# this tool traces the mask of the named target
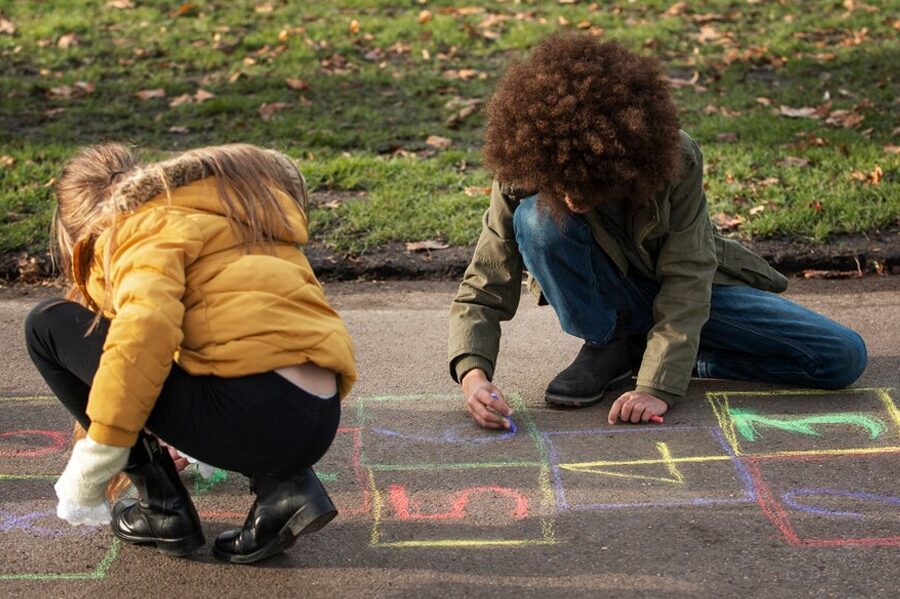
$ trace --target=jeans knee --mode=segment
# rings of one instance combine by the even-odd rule
[[[524,199],[514,212],[513,221],[516,240],[523,255],[530,255],[545,254],[559,247],[575,224],[574,219],[565,214],[560,218],[542,207],[538,201],[537,195]]]
[[[868,358],[865,343],[859,334],[848,329],[846,333],[840,339],[840,347],[835,351],[833,360],[822,377],[822,387],[828,389],[839,389],[847,387],[856,381],[864,373]]]

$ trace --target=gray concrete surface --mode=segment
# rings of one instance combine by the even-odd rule
[[[329,296],[347,320],[356,343],[361,380],[344,409],[341,431],[330,453],[318,467],[342,514],[323,531],[302,539],[288,554],[252,567],[226,566],[212,558],[208,545],[192,561],[168,558],[151,549],[117,545],[107,531],[75,529],[55,519],[52,483],[65,465],[70,421],[48,393],[24,351],[20,324],[31,306],[52,289],[0,289],[0,597],[426,597],[491,596],[726,597],[897,597],[895,573],[900,552],[900,343],[900,277],[845,282],[793,281],[790,297],[861,331],[870,349],[871,366],[853,389],[834,393],[808,392],[721,381],[694,381],[686,404],[667,414],[664,426],[607,426],[604,421],[609,402],[582,410],[556,410],[543,405],[543,386],[575,353],[579,342],[562,335],[550,309],[533,307],[525,297],[519,315],[506,326],[496,382],[516,401],[516,436],[480,431],[466,419],[458,389],[447,376],[445,358],[447,309],[455,283],[365,283],[328,285]],[[252,499],[242,477],[220,471],[207,482],[190,470],[183,475],[203,517],[208,539],[241,520]]]

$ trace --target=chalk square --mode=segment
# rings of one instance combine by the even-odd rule
[[[520,398],[514,394],[507,394],[516,413],[513,418],[519,430],[514,434],[508,430],[493,430],[481,428],[469,418],[462,408],[460,398],[455,394],[438,395],[386,396],[361,398],[357,401],[358,419],[362,428],[363,448],[363,465],[378,468],[485,465],[491,466],[504,465],[535,466],[544,463],[541,448],[528,413]]]
[[[0,581],[13,580],[101,579],[106,577],[107,570],[118,555],[119,543],[111,534],[108,527],[74,527],[56,517],[56,502],[51,480],[40,478],[7,478],[0,481],[0,541],[8,550],[0,564]]]
[[[549,473],[546,467],[497,467],[490,468],[371,471],[374,517],[371,539],[371,546],[394,548],[435,547],[470,548],[553,544],[553,492],[548,483]]]
[[[36,396],[38,397],[0,397],[0,458],[3,462],[2,470],[3,475],[44,473],[57,476],[63,469],[66,463],[72,435],[72,419],[53,397]]]
[[[550,459],[557,506],[560,511],[577,511],[741,503],[751,502],[754,498],[749,478],[741,463],[735,459],[720,432],[714,427],[690,426],[652,426],[632,427],[618,426],[602,429],[545,433]]]
[[[867,546],[900,546],[900,481],[896,476],[896,466],[900,457],[900,451],[888,451],[883,453],[752,457],[744,458],[764,513],[791,545],[813,547]]]
[[[818,390],[778,390],[762,392],[709,392],[707,397],[725,437],[736,455],[758,456],[792,454],[827,454],[837,452],[864,452],[900,449],[900,413],[892,396],[893,388],[861,388],[832,391]]]

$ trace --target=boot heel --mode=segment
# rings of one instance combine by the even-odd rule
[[[337,516],[337,511],[332,501],[326,496],[322,496],[306,504],[292,516],[287,525],[290,529],[294,536],[316,532],[322,528]]]
[[[168,555],[176,557],[185,557],[190,555],[205,544],[205,538],[201,530],[181,539],[173,540],[159,540],[155,541],[157,548],[162,552]]]

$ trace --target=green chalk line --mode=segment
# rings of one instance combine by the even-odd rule
[[[817,424],[847,424],[861,427],[868,431],[870,439],[877,439],[886,429],[885,424],[879,419],[856,413],[835,413],[795,418],[774,418],[761,415],[752,410],[744,408],[730,408],[729,411],[737,431],[745,438],[750,441],[754,441],[758,435],[757,427],[769,427],[800,434],[811,436],[821,436],[820,432],[811,427]]]
[[[0,574],[0,580],[33,580],[37,581],[60,580],[101,580],[106,578],[110,567],[118,555],[121,543],[118,538],[114,537],[110,548],[95,569],[91,572],[77,573],[20,574]]]

